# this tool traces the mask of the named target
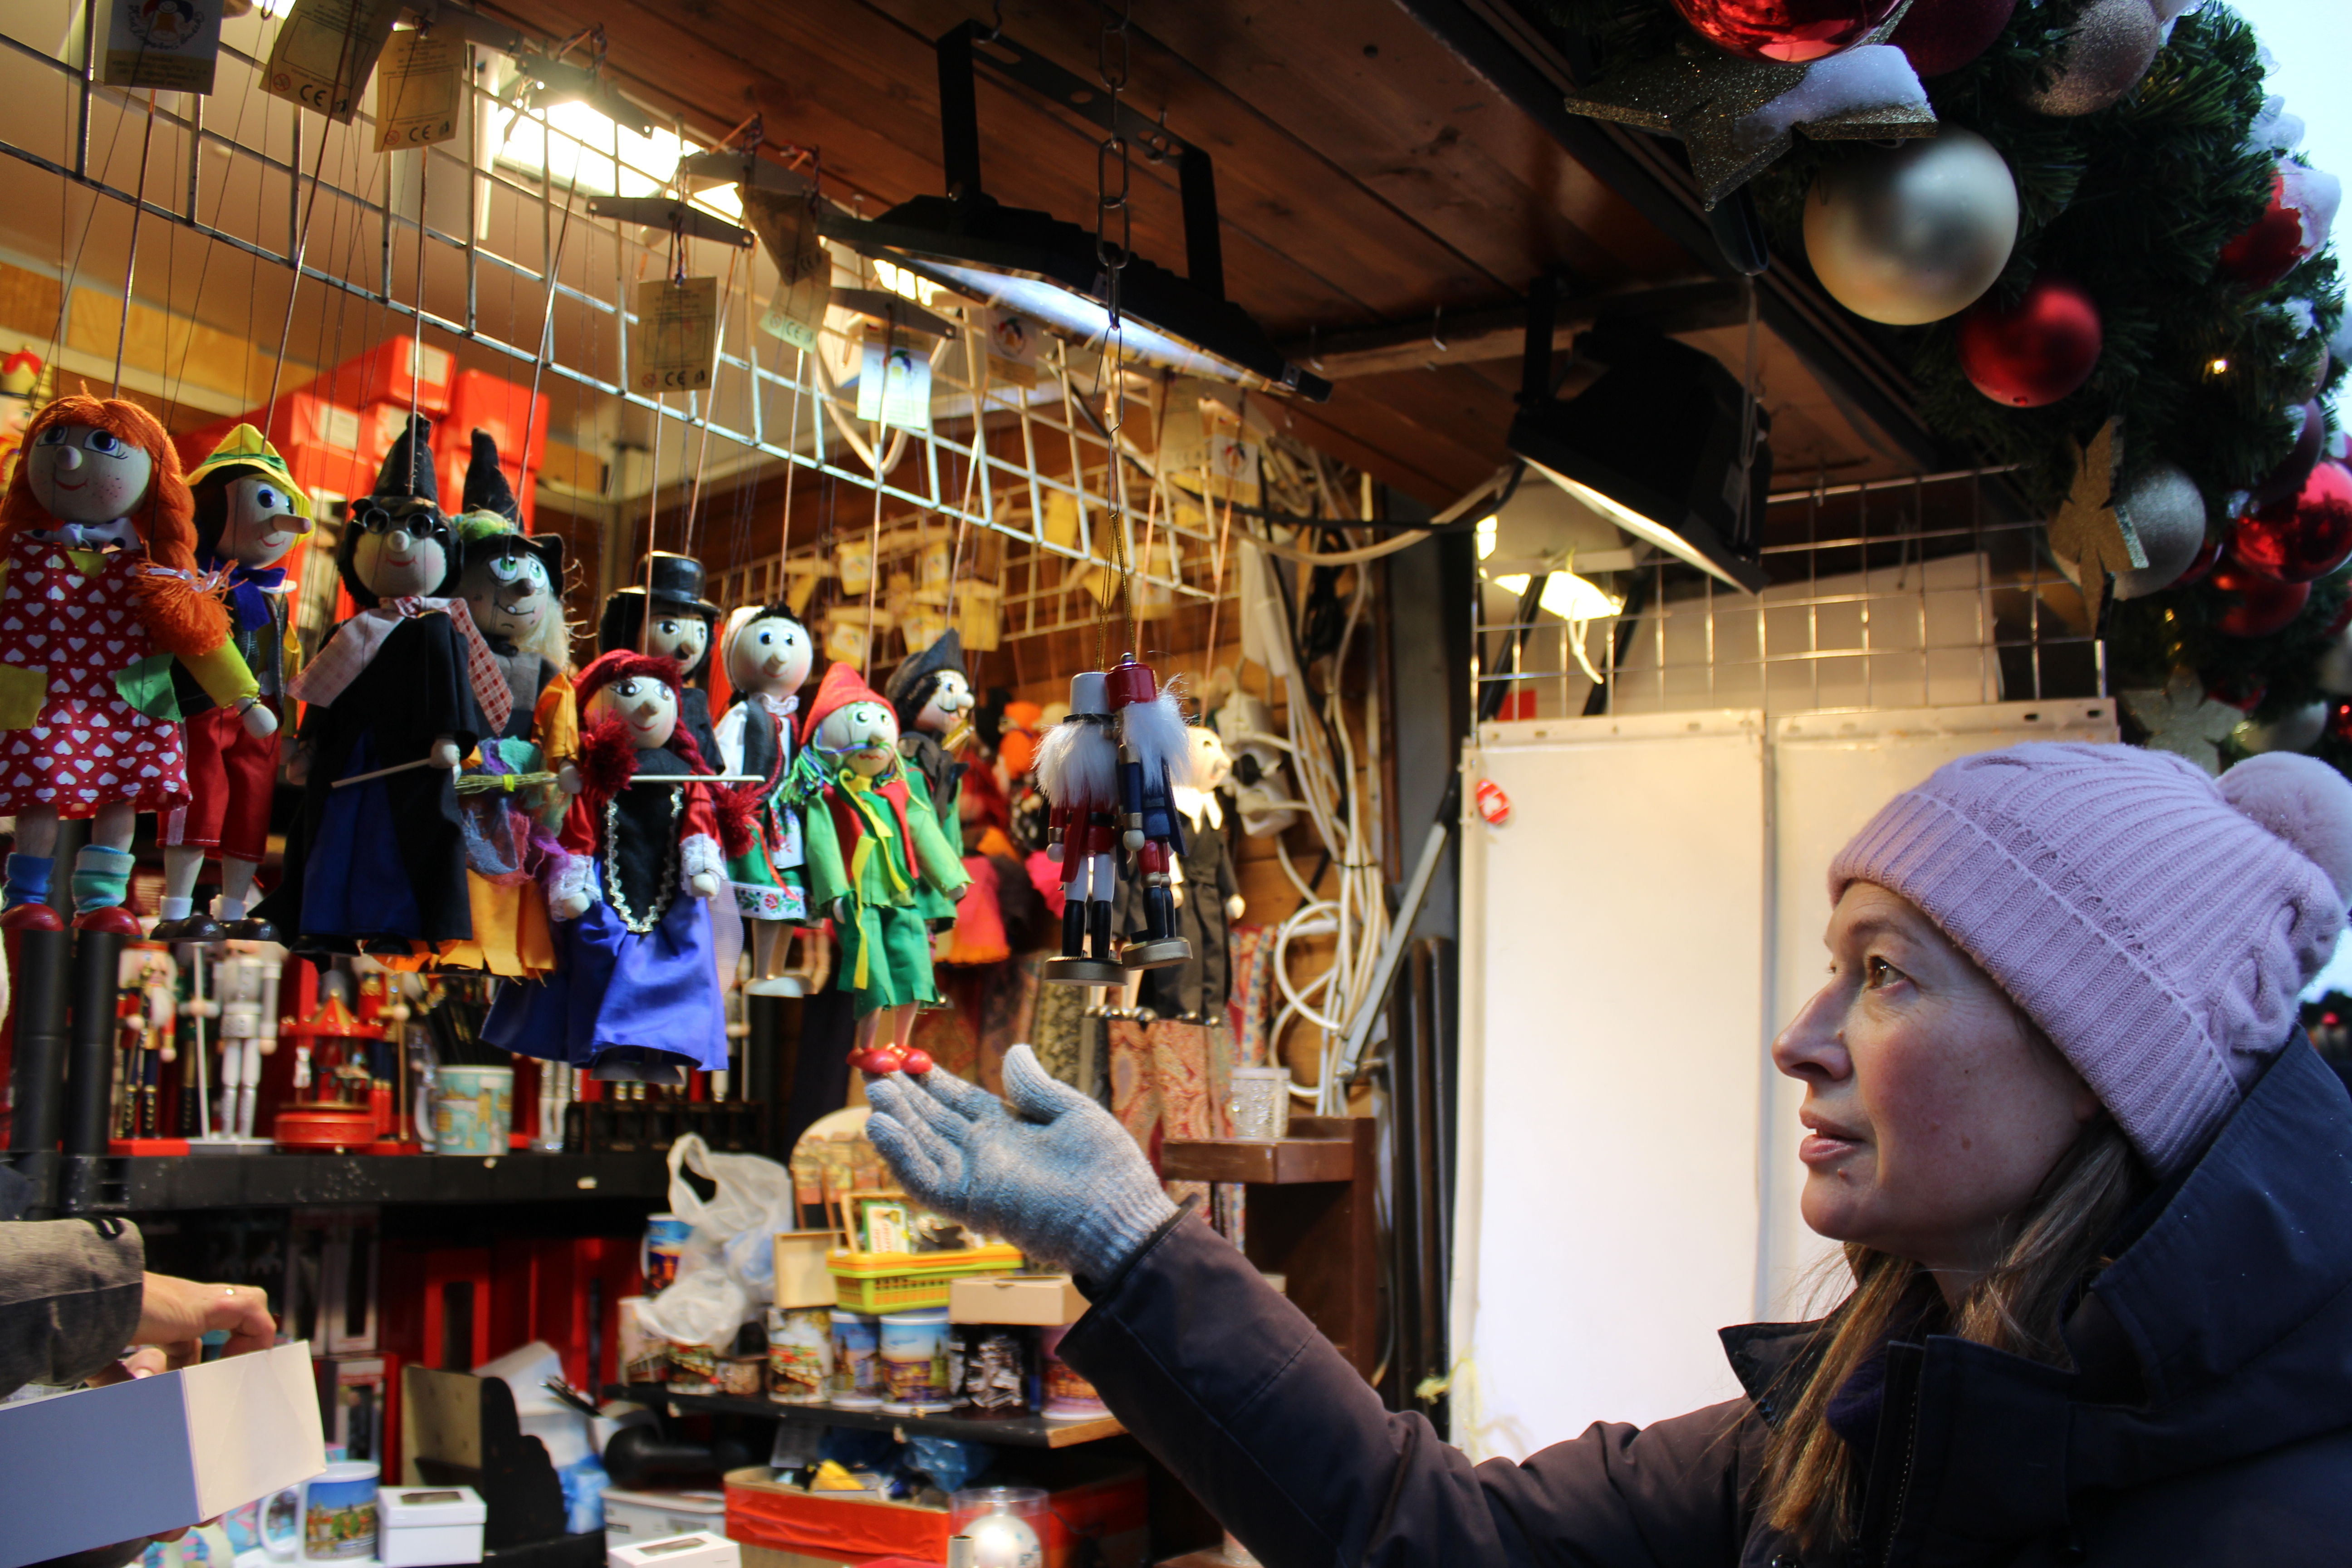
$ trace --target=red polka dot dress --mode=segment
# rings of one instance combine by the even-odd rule
[[[0,723],[33,719],[28,727],[0,728],[0,813],[17,813],[37,805],[53,805],[65,819],[89,817],[108,802],[129,799],[142,811],[166,811],[189,803],[183,731],[176,718],[158,718],[133,708],[121,689],[160,691],[159,703],[169,703],[170,679],[136,611],[129,570],[144,552],[74,550],[21,531],[8,538],[5,587],[0,589],[0,664],[14,668],[0,671]],[[141,671],[161,678],[140,681]]]

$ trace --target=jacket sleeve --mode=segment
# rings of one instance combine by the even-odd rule
[[[914,872],[941,894],[953,896],[971,879],[963,866],[961,855],[950,846],[919,774],[908,769],[909,798],[906,816]]]
[[[1523,1564],[1563,1568],[1663,1568],[1737,1563],[1746,1532],[1748,1488],[1761,1426],[1744,1398],[1642,1428],[1601,1423],[1520,1463],[1499,1459],[1475,1466],[1416,1413],[1395,1415],[1301,1314],[1223,1239],[1189,1213],[1170,1224],[1116,1282],[1099,1291],[1058,1352],[1097,1388],[1113,1412],[1269,1568],[1403,1568],[1434,1563]]]
[[[850,885],[835,819],[829,801],[820,795],[810,800],[803,815],[804,861],[808,880],[808,901],[814,921],[838,897],[856,891]]]
[[[143,1243],[135,1226],[113,1221],[103,1228],[87,1220],[0,1223],[0,1397],[29,1382],[62,1387],[79,1383],[120,1355],[137,1330],[143,1295]]]

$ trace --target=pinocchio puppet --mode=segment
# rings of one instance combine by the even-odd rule
[[[274,735],[277,721],[229,635],[228,614],[195,566],[194,504],[177,454],[162,426],[137,404],[75,395],[52,401],[27,426],[22,458],[0,501],[0,542],[6,549],[0,589],[0,811],[16,816],[16,851],[9,857],[1,928],[57,929],[62,922],[47,906],[59,819],[94,818],[91,837],[72,870],[77,927],[129,935],[138,928],[123,904],[133,859],[129,851],[138,811],[167,812],[190,803],[184,743],[173,679],[173,660],[182,662],[214,702],[232,710],[247,735]]]

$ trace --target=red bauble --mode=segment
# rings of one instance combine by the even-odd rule
[[[2189,586],[2201,581],[2211,573],[2221,558],[2222,544],[2219,540],[2210,538],[2192,559],[2190,565],[2169,585],[2175,588]]]
[[[2285,584],[2306,584],[2331,574],[2352,559],[2352,469],[2333,459],[2315,465],[2298,494],[2240,517],[2231,529],[2231,555],[2246,566]]]
[[[1888,41],[1904,51],[1916,74],[1924,79],[1944,75],[1973,61],[1999,39],[2014,11],[2018,0],[1915,0]]]
[[[2315,400],[2303,405],[2305,422],[2296,445],[2291,455],[2252,489],[2249,497],[2251,505],[2258,510],[2294,497],[2304,489],[2321,456],[2326,440],[2326,426],[2322,409]]]
[[[1895,11],[1900,0],[1673,0],[1676,9],[1695,30],[1713,44],[1735,55],[1753,60],[1803,63],[1824,58],[1854,45]]]
[[[2210,574],[2210,585],[2233,600],[2214,624],[2225,635],[2249,638],[2268,636],[2284,628],[2300,614],[2311,594],[2308,583],[2284,584],[2225,556]]]
[[[2352,703],[2338,702],[2334,706],[2328,723],[2329,731],[2339,743],[2352,744]]]
[[[2016,306],[2005,306],[1987,298],[1967,310],[1958,327],[1958,350],[1963,371],[1979,392],[1999,403],[2018,407],[2039,407],[2059,401],[2082,385],[2097,363],[2103,345],[2102,316],[2088,291],[2067,279],[2045,275],[2037,279]]]
[[[905,1053],[902,1064],[903,1070],[912,1076],[920,1076],[931,1072],[935,1064],[929,1053],[919,1047],[908,1047]]]
[[[2251,288],[2261,289],[2279,281],[2311,253],[2300,209],[2287,205],[2284,172],[2274,173],[2273,193],[2266,210],[2251,227],[2226,244],[2219,256],[2219,269],[2226,276]]]

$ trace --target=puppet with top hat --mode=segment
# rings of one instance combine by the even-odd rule
[[[705,572],[699,560],[676,552],[653,551],[640,563],[632,583],[609,595],[601,612],[598,631],[599,652],[628,651],[676,660],[686,681],[679,693],[681,722],[708,759],[719,755],[707,692],[693,683],[706,672],[712,654],[719,607],[704,597]]]

